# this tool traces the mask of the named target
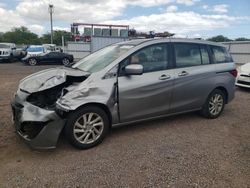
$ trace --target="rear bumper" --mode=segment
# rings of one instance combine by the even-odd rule
[[[55,111],[43,109],[26,102],[21,103],[17,96],[14,99],[11,104],[15,129],[19,136],[21,136],[30,147],[34,149],[51,149],[55,148],[60,134],[65,124],[65,120],[61,118],[57,115]]]

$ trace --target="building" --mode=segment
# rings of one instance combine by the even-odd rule
[[[232,41],[230,42],[223,42],[224,45],[227,46],[228,49],[232,56],[234,60],[237,64],[244,64],[250,62],[250,41]]]

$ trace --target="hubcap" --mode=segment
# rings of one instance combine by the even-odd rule
[[[218,115],[221,111],[223,106],[224,100],[223,102],[223,98],[220,94],[216,94],[212,96],[209,103],[209,112],[213,115]]]
[[[103,131],[104,127],[104,123],[102,117],[95,113],[87,113],[78,118],[74,125],[73,132],[74,130],[74,135],[75,139],[79,141],[80,143],[87,144],[93,143],[95,141],[100,137]]]
[[[35,59],[30,59],[29,62],[30,65],[36,65],[36,63],[37,63]]]
[[[69,60],[65,58],[64,60],[63,58],[63,63],[64,65],[68,65],[69,64]]]

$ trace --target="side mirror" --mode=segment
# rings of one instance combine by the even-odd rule
[[[128,75],[139,75],[143,74],[143,66],[140,64],[129,64],[131,65],[127,65],[125,68],[125,73]]]

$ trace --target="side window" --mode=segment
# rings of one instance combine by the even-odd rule
[[[202,45],[200,47],[202,60],[202,64],[209,64],[210,63],[209,58],[209,56],[208,51],[206,46]]]
[[[55,58],[59,57],[59,56],[58,52],[50,52],[49,55],[50,57]]]
[[[168,65],[168,55],[167,44],[155,44],[157,45],[152,45],[139,50],[130,56],[122,62],[121,62],[120,66],[119,75],[124,75],[124,69],[126,65],[131,64],[139,64],[143,65],[143,71],[144,73],[158,71],[166,69]]]
[[[199,47],[199,45],[195,44],[181,44],[175,43],[177,44],[174,44],[175,51],[176,63],[176,67],[185,67],[201,65],[201,55]]]
[[[231,62],[232,60],[231,56],[230,55],[226,49],[227,48],[216,46],[211,46],[212,53],[213,57],[215,63],[222,63]]]

